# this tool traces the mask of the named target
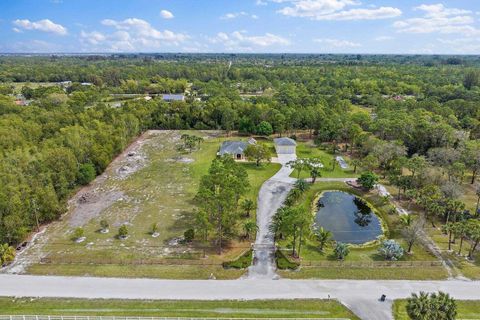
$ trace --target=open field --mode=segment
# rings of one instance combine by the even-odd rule
[[[14,315],[19,314],[26,315],[30,314],[41,315],[113,316],[145,316],[168,317],[222,317],[235,318],[239,317],[254,318],[315,318],[319,319],[338,318],[354,320],[358,318],[342,305],[334,300],[285,300],[225,301],[176,301],[122,300],[92,300],[70,299],[30,299],[0,298],[0,309],[2,314]]]
[[[480,301],[456,301],[457,305],[457,319],[480,320]],[[406,300],[396,300],[394,303],[393,309],[395,320],[410,320],[406,311]]]
[[[302,267],[296,271],[280,271],[282,277],[299,279],[304,278],[318,278],[333,279],[337,278],[352,279],[408,279],[417,280],[422,279],[426,280],[443,279],[447,277],[447,272],[432,253],[419,243],[415,244],[412,250],[412,254],[405,254],[403,258],[390,266],[381,265],[385,261],[378,253],[378,244],[366,245],[362,247],[352,247],[344,263],[337,261],[333,254],[333,246],[327,245],[323,253],[319,251],[316,242],[310,237],[302,247],[301,259]],[[353,193],[367,200],[374,208],[386,225],[387,238],[396,240],[406,249],[406,245],[399,232],[398,215],[387,214],[389,206],[375,191],[367,192],[352,188],[341,182],[316,182],[305,194],[302,201],[305,206],[311,206],[316,196],[321,192],[327,190],[338,190]],[[280,242],[281,247],[289,247],[289,242]]]
[[[337,162],[335,160],[335,156],[326,150],[323,150],[318,147],[314,145],[312,141],[304,142],[298,141],[296,150],[298,158],[319,158],[324,166],[321,171],[322,177],[329,178],[347,178],[356,177],[359,175],[354,173],[352,167],[345,169],[341,169]],[[298,177],[298,171],[294,170],[291,175],[291,177],[310,178],[309,172],[303,170]],[[348,156],[342,155],[349,165],[350,164]],[[333,165],[335,161],[335,169]]]
[[[99,177],[89,186],[79,191],[70,201],[70,210],[61,221],[51,224],[29,253],[33,261],[26,272],[37,274],[87,275],[112,276],[206,279],[213,273],[217,278],[228,279],[239,277],[243,271],[222,269],[221,262],[233,260],[250,247],[250,242],[231,241],[230,249],[218,256],[211,244],[198,243],[186,244],[182,242],[184,230],[194,226],[193,215],[195,208],[193,201],[201,176],[206,174],[221,142],[227,138],[217,131],[188,133],[200,135],[205,139],[197,151],[187,153],[176,150],[182,131],[149,131],[126,149],[124,153],[114,160],[103,175]],[[245,196],[255,201],[261,184],[281,167],[277,164],[269,164],[258,167],[246,162],[238,164],[247,168],[252,189]],[[85,230],[85,241],[78,243],[72,242],[72,232],[79,226]],[[121,225],[127,225],[129,232],[128,239],[118,240],[116,235]],[[108,234],[99,232],[101,219],[107,220],[110,225]],[[158,237],[152,237],[150,230],[153,223],[158,223]]]

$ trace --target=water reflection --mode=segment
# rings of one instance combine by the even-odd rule
[[[324,227],[327,230],[331,231],[333,236],[334,240],[354,244],[359,244],[374,240],[382,234],[381,224],[379,219],[364,200],[348,193],[337,191],[328,191],[323,193],[317,204],[318,210],[315,220],[315,225]]]

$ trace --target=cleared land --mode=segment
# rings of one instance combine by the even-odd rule
[[[463,319],[476,320],[480,319],[480,301],[456,301],[457,305],[457,310],[458,312],[457,319]],[[406,300],[395,300],[393,308],[395,320],[410,320],[406,311]]]
[[[45,274],[142,277],[205,279],[212,274],[219,279],[237,278],[243,274],[244,270],[223,270],[221,262],[235,259],[251,247],[249,242],[232,241],[230,248],[218,256],[211,244],[200,243],[186,244],[182,242],[184,230],[194,226],[193,215],[195,208],[193,201],[201,176],[206,173],[222,141],[236,138],[225,138],[221,132],[209,131],[184,132],[180,131],[149,131],[132,144],[109,166],[104,174],[96,179],[90,186],[79,191],[70,201],[70,210],[61,221],[51,224],[37,242],[25,255],[24,263],[28,273]],[[260,185],[281,167],[277,164],[270,164],[259,167],[249,163],[241,163],[248,171],[251,186],[247,197],[256,200]],[[205,139],[198,150],[188,153],[177,150],[182,133],[200,135]],[[84,227],[86,239],[83,243],[75,243],[71,238],[76,227]],[[130,233],[128,239],[120,240],[116,238],[119,226],[126,224]],[[110,224],[109,233],[99,233],[101,219],[107,220]],[[150,231],[153,223],[158,223],[158,237],[152,237]]]
[[[412,254],[405,254],[403,258],[397,262],[389,263],[385,262],[384,258],[378,254],[378,244],[368,245],[361,247],[352,247],[349,254],[343,263],[335,259],[332,246],[328,244],[323,253],[318,250],[317,242],[311,236],[302,248],[301,261],[302,267],[296,271],[279,271],[282,277],[298,279],[310,278],[327,279],[389,279],[434,280],[447,278],[447,272],[433,254],[425,247],[418,242],[412,249]],[[349,192],[365,199],[376,209],[377,213],[387,225],[388,238],[397,240],[406,249],[406,245],[400,233],[399,218],[398,214],[388,214],[389,206],[375,191],[366,192],[352,188],[341,182],[316,182],[305,194],[303,198],[303,204],[313,208],[315,196],[326,190],[337,190]],[[288,248],[290,243],[281,241],[280,246]]]
[[[10,298],[0,298],[0,309],[3,314],[14,315],[18,314],[55,315],[110,316],[145,316],[168,317],[215,317],[236,318],[240,317],[253,318],[327,318],[357,319],[349,310],[335,300],[268,300],[242,301],[170,301],[122,300],[92,300],[70,299],[36,299],[24,298],[20,299]]]

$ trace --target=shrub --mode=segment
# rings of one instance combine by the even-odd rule
[[[378,176],[376,175],[372,172],[365,172],[361,174],[361,175],[357,180],[365,189],[370,190],[373,188],[378,181]]]
[[[191,229],[187,229],[184,233],[184,238],[185,242],[189,243],[193,241],[195,236],[195,232],[193,228],[189,228]]]
[[[78,183],[82,185],[86,185],[88,184],[95,179],[96,175],[96,171],[94,166],[90,163],[87,163],[80,165],[78,173]]]
[[[7,244],[4,244],[0,245],[0,267],[4,265],[6,265],[12,262],[15,258],[16,253],[15,249]]]
[[[350,250],[348,244],[340,242],[337,242],[337,243],[334,250],[335,257],[339,260],[343,260],[347,257],[350,252]]]
[[[125,238],[127,237],[129,232],[128,233],[128,229],[126,225],[125,224],[121,226],[118,231],[118,237],[121,238]]]
[[[404,254],[404,251],[402,247],[396,241],[391,239],[392,240],[386,240],[384,241],[379,249],[379,253],[387,260],[397,260],[402,258]]]
[[[84,229],[81,227],[79,227],[75,229],[73,235],[72,239],[74,240],[74,241],[79,239],[83,237],[84,237]]]
[[[102,230],[107,230],[109,228],[109,224],[107,220],[103,219],[100,222],[100,226]]]
[[[159,224],[155,222],[153,223],[152,224],[150,230],[150,234],[152,235],[157,233],[159,229],[158,225]]]
[[[273,129],[271,124],[270,123],[266,121],[263,121],[257,126],[256,131],[258,135],[269,136],[273,133]]]
[[[247,268],[251,265],[252,261],[253,252],[252,250],[248,250],[245,254],[241,255],[238,259],[231,261],[224,262],[223,261],[222,266],[227,269],[231,268],[238,269],[243,269]]]
[[[281,250],[276,250],[275,255],[277,268],[281,270],[294,270],[298,268],[299,267],[299,263],[291,261],[285,256]]]

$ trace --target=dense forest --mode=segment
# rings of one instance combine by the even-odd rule
[[[0,57],[0,243],[17,244],[40,225],[58,218],[65,211],[67,199],[77,187],[88,183],[104,170],[111,160],[142,132],[148,129],[219,129],[249,134],[294,136],[301,131],[310,133],[318,144],[347,146],[362,167],[377,171],[404,190],[417,190],[416,196],[429,213],[433,202],[446,204],[448,219],[461,211],[458,202],[458,185],[468,173],[471,184],[475,182],[480,166],[480,102],[479,57],[429,56],[295,55],[179,55],[153,55]],[[110,103],[114,94],[152,95],[153,99],[124,99],[120,106],[113,107]],[[165,93],[184,93],[186,100],[169,102],[155,95]],[[404,177],[401,173],[404,167],[415,173]],[[18,104],[18,99],[28,99],[28,105]]]

